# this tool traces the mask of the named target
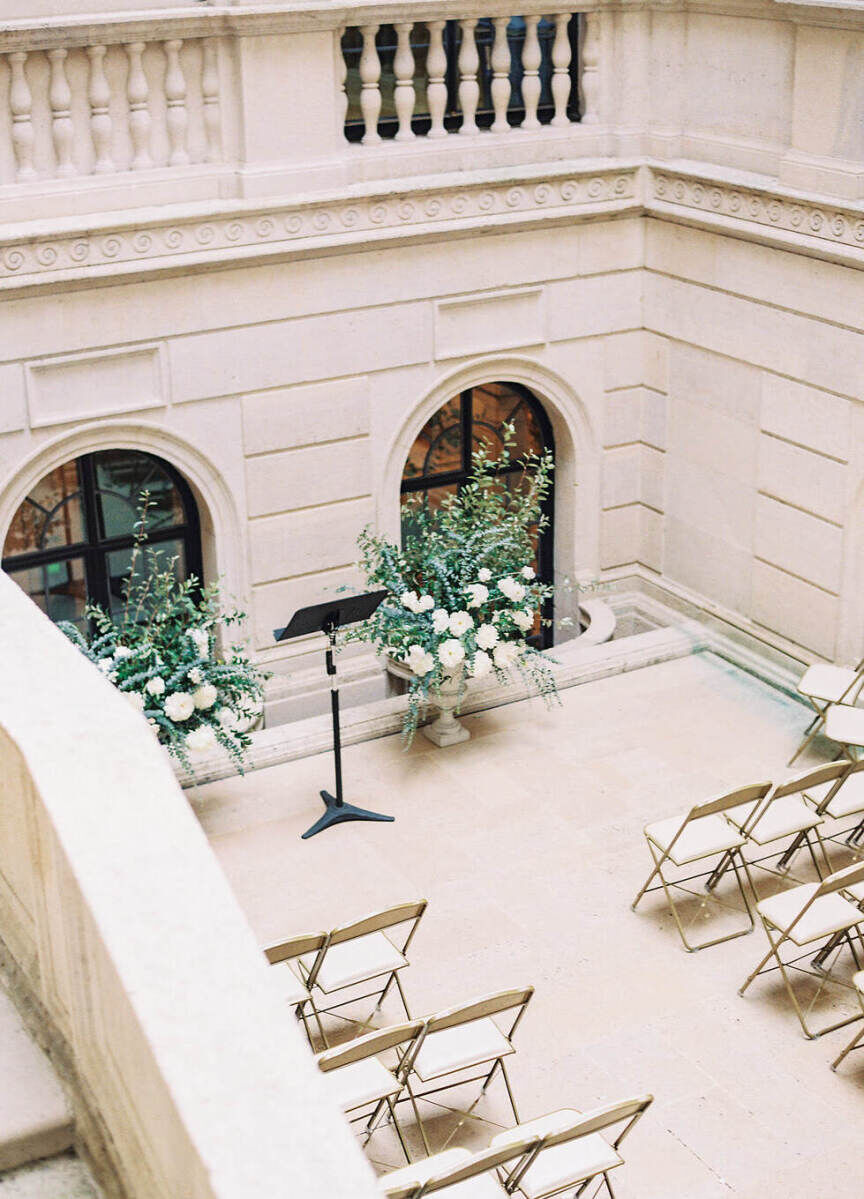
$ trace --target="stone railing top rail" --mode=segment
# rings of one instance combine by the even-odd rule
[[[200,3],[123,11],[28,17],[0,20],[0,51],[150,40],[227,35],[241,37],[293,31],[304,32],[379,22],[421,21],[428,16],[451,18],[488,16],[513,12],[513,4],[495,0],[376,0],[306,0],[300,3],[286,3],[276,0],[272,3]],[[770,15],[772,6],[783,6],[783,20],[846,26],[864,24],[864,0],[751,0],[742,4],[731,0],[584,0],[567,5],[558,0],[522,0],[518,6],[520,15],[570,11],[658,9],[668,12],[678,9],[703,12]]]
[[[216,36],[261,36],[269,33],[322,31],[356,25],[423,20],[428,17],[450,19],[511,14],[517,9],[520,15],[545,14],[566,11],[588,11],[606,6],[621,7],[620,1],[587,0],[565,3],[560,0],[498,0],[390,0],[389,4],[367,0],[346,0],[336,4],[328,0],[306,0],[302,3],[239,6],[215,5],[154,10],[0,21],[0,52],[21,49],[42,49],[146,40]]]

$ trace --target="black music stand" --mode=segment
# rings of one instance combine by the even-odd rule
[[[326,810],[313,825],[302,834],[302,839],[307,839],[335,824],[350,821],[393,822],[395,817],[369,811],[344,802],[342,784],[340,725],[339,718],[339,694],[334,653],[337,632],[340,627],[368,619],[388,593],[384,590],[337,598],[297,610],[285,628],[274,630],[275,641],[279,642],[321,631],[329,638],[325,656],[327,674],[331,680],[331,705],[335,763],[336,797],[324,789],[320,793]]]

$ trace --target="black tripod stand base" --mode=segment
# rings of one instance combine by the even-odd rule
[[[325,811],[317,821],[301,835],[302,839],[307,839],[334,825],[344,822],[357,821],[392,822],[396,819],[392,816],[377,813],[345,803],[340,805],[334,797],[323,789],[320,794],[325,806]]]

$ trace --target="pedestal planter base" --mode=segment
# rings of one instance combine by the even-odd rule
[[[453,745],[470,739],[471,733],[456,719],[455,712],[460,700],[461,678],[448,679],[437,691],[430,694],[430,698],[440,713],[435,721],[423,727],[421,731],[430,741],[441,747]]]

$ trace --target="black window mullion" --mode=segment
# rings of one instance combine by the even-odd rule
[[[85,518],[85,526],[88,542],[84,554],[87,595],[90,603],[97,604],[107,609],[109,605],[109,592],[104,555],[100,547],[103,534],[102,521],[97,496],[94,454],[84,454],[80,460],[81,487]]]
[[[471,472],[472,466],[473,442],[473,389],[467,389],[461,393],[460,399],[461,413],[462,456],[463,478],[460,483],[464,484]]]

